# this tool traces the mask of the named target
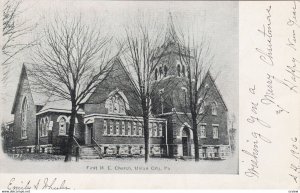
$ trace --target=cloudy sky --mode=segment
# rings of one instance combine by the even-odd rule
[[[22,20],[26,20],[28,24],[38,24],[37,28],[22,41],[24,41],[39,37],[40,31],[47,22],[52,20],[55,15],[75,14],[82,14],[86,22],[90,22],[97,25],[97,22],[102,22],[106,27],[107,32],[113,34],[114,37],[121,38],[124,34],[124,26],[128,25],[130,19],[136,17],[138,12],[145,12],[150,13],[157,22],[163,25],[167,25],[167,19],[170,12],[173,16],[173,20],[176,26],[182,29],[192,31],[196,34],[196,40],[201,38],[202,33],[208,35],[212,46],[212,51],[215,56],[212,72],[213,75],[220,73],[216,83],[224,98],[230,113],[234,113],[238,116],[238,45],[238,2],[196,1],[188,2],[172,1],[164,1],[140,2],[134,1],[128,2],[120,1],[90,1],[86,0],[78,1],[64,1],[52,0],[34,1],[24,0],[22,6]],[[17,57],[13,69],[10,73],[10,77],[8,87],[5,94],[5,104],[1,104],[2,115],[5,121],[14,120],[10,114],[21,68],[23,62],[30,62],[30,50]]]

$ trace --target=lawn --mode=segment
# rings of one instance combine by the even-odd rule
[[[21,155],[7,156],[2,159],[6,159],[0,167],[0,172],[19,172],[56,173],[140,173],[188,173],[211,174],[238,174],[238,161],[237,157],[231,157],[225,160],[201,160],[197,163],[192,159],[182,160],[184,159],[164,158],[150,158],[149,162],[145,165],[143,157],[124,157],[122,158],[108,157],[101,159],[80,159],[79,162],[75,162],[75,156],[70,163],[64,163],[64,156],[60,155],[42,154],[23,154]]]

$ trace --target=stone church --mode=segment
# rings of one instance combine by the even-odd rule
[[[200,157],[204,159],[222,159],[227,157],[230,152],[229,136],[227,126],[227,107],[209,71],[202,81],[205,86],[210,88],[209,96],[202,107],[206,114],[200,122],[198,128],[198,136],[193,136],[190,119],[180,112],[179,100],[184,100],[177,97],[176,92],[184,92],[184,85],[179,84],[171,88],[167,88],[167,82],[179,82],[186,77],[186,67],[179,62],[178,50],[175,35],[174,23],[170,22],[162,47],[167,51],[155,71],[153,79],[160,82],[160,89],[153,98],[152,114],[149,125],[150,132],[150,156],[167,157],[194,157],[194,149],[193,138],[198,137],[199,143]],[[78,112],[74,134],[74,146],[80,147],[81,155],[90,158],[97,158],[99,153],[103,156],[140,156],[144,154],[144,143],[141,111],[137,104],[137,100],[132,93],[135,87],[132,77],[124,65],[120,57],[113,62],[113,69],[84,103],[82,103]],[[37,152],[53,154],[64,154],[67,141],[71,106],[69,101],[52,96],[48,96],[33,89],[32,80],[28,72],[29,66],[24,63],[21,73],[11,113],[14,115],[13,128],[14,134],[11,151],[16,152],[26,152],[33,153]],[[168,97],[161,101],[160,91],[169,92]]]

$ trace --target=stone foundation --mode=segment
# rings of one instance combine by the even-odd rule
[[[230,146],[228,145],[206,145],[199,148],[199,155],[200,159],[225,159],[230,156],[231,152]],[[174,149],[172,150],[174,153],[174,157],[184,157],[183,154],[183,149],[182,144],[176,144],[178,145],[174,145],[170,146]],[[191,144],[190,149],[190,155],[186,156],[187,157],[194,157],[195,153],[194,155],[195,149],[194,144]]]
[[[8,150],[12,153],[18,154],[27,153],[47,153],[51,154],[53,153],[53,149],[52,144],[47,144],[45,145],[40,145],[40,148],[38,148],[38,147],[34,145],[28,146],[22,146],[14,147]]]
[[[100,144],[102,154],[107,157],[114,156],[125,156],[123,157],[129,156],[127,157],[134,156],[144,156],[145,154],[145,148],[143,144],[125,145],[126,144],[102,144],[101,146]],[[164,151],[164,147],[158,144],[159,145],[149,145],[150,152],[149,153],[150,156],[160,157],[163,156],[166,151],[165,149]]]

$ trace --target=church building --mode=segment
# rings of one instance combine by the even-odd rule
[[[166,51],[153,76],[154,81],[159,82],[159,89],[153,99],[152,115],[149,122],[150,144],[150,156],[165,157],[194,157],[194,148],[199,148],[201,159],[224,159],[230,154],[229,138],[227,126],[227,108],[221,94],[208,71],[202,81],[205,88],[210,87],[209,95],[202,108],[207,113],[200,122],[197,136],[193,136],[190,120],[181,112],[180,100],[184,100],[175,93],[185,93],[185,86],[180,84],[170,88],[168,82],[179,82],[186,77],[186,66],[180,63],[176,39],[176,34],[173,22],[169,21],[165,41],[162,45]],[[104,156],[142,156],[144,152],[144,143],[143,122],[141,110],[137,104],[137,100],[132,93],[135,88],[134,82],[130,73],[125,67],[121,58],[116,58],[113,63],[112,69],[107,76],[98,86],[85,102],[81,104],[76,121],[74,136],[74,147],[80,147],[81,158],[96,158]],[[71,110],[71,103],[67,100],[37,92],[33,87],[32,78],[28,72],[29,65],[24,64],[21,73],[11,113],[14,115],[13,129],[14,133],[11,151],[16,152],[65,154]],[[199,147],[194,147],[193,140],[197,137],[199,141]],[[160,96],[162,91],[167,97],[162,101]]]

